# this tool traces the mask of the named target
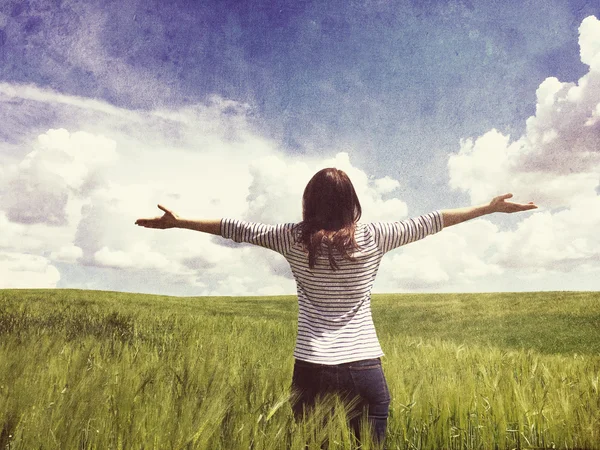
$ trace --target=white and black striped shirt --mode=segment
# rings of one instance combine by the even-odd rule
[[[370,304],[371,292],[381,259],[386,252],[440,231],[443,227],[442,214],[438,211],[415,218],[397,222],[383,222],[366,224],[358,223],[355,232],[355,238],[360,250],[353,253],[353,261],[337,257],[338,270],[332,270],[326,256],[318,257],[314,269],[309,268],[308,255],[299,239],[299,224],[268,225],[227,219],[221,221],[221,235],[236,242],[245,242],[271,249],[283,255],[289,263],[296,281],[299,306],[298,331],[294,357],[308,362],[332,365],[383,356],[373,323]]]

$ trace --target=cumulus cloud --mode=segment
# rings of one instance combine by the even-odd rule
[[[67,225],[68,204],[70,197],[82,196],[97,183],[97,168],[110,163],[116,158],[115,142],[102,136],[96,136],[82,131],[71,134],[66,129],[50,130],[39,136],[34,148],[20,163],[8,167],[0,197],[0,206],[5,212],[10,221],[27,224],[44,223],[51,225]]]
[[[493,129],[477,139],[467,139],[462,142],[459,153],[450,156],[448,163],[451,187],[467,192],[473,202],[481,202],[510,188],[525,199],[531,199],[548,207],[562,207],[571,205],[574,199],[582,196],[594,197],[600,178],[600,122],[598,112],[600,101],[600,67],[596,62],[600,57],[600,48],[598,41],[600,34],[600,22],[594,17],[588,17],[582,23],[580,29],[580,42],[582,62],[590,66],[589,72],[576,83],[562,82],[555,78],[548,78],[538,87],[536,114],[527,120],[525,134],[515,141]]]
[[[531,271],[523,277],[536,273],[565,273],[584,266],[598,270],[600,245],[596,232],[600,226],[598,187],[600,178],[600,22],[594,17],[588,17],[581,23],[579,40],[582,62],[589,66],[589,72],[576,83],[562,82],[555,78],[549,78],[540,84],[537,93],[536,114],[527,120],[525,134],[514,141],[494,129],[477,138],[464,140],[458,153],[450,156],[448,163],[451,187],[469,193],[472,203],[481,203],[509,189],[515,193],[517,200],[526,201],[533,200],[545,209],[523,219],[514,230],[499,232],[490,262],[504,268]]]
[[[386,175],[385,177],[375,180],[374,185],[375,185],[375,189],[378,193],[383,194],[388,194],[393,192],[400,187],[400,183],[396,180]]]
[[[593,16],[591,16],[584,19],[579,29],[580,35],[579,40],[581,61],[588,66],[594,71],[600,71],[600,27],[598,19]]]
[[[427,238],[418,244],[411,244],[394,252],[382,261],[381,272],[377,285],[378,290],[392,292],[418,290],[452,290],[458,288],[466,289],[473,280],[490,275],[502,274],[503,270],[498,264],[487,260],[486,254],[494,249],[498,241],[498,227],[487,220],[477,220],[463,224],[459,227],[446,229],[435,235]]]
[[[42,256],[12,252],[0,251],[0,278],[2,284],[1,288],[55,288],[60,278],[60,272],[48,260]]]
[[[600,197],[591,198],[583,198],[575,200],[571,208],[554,213],[547,211],[532,215],[519,223],[515,231],[500,233],[498,250],[493,259],[504,266],[515,268],[529,268],[562,271],[569,271],[584,265],[599,267],[600,243],[600,236],[596,231],[600,223]]]
[[[151,250],[149,246],[145,243],[138,243],[125,250],[112,250],[105,246],[93,254],[94,261],[102,266],[124,269],[156,269],[164,271],[178,271],[179,267],[167,259],[164,254]]]
[[[235,217],[272,223],[301,220],[301,193],[311,176],[322,167],[337,167],[346,171],[355,184],[366,218],[393,220],[406,216],[407,205],[397,198],[387,198],[400,184],[389,177],[376,179],[354,166],[347,151],[333,151],[333,157],[301,159],[284,155],[275,144],[254,131],[248,121],[249,105],[213,97],[204,104],[174,110],[130,111],[92,100],[64,95],[30,86],[5,85],[0,86],[1,94],[12,102],[17,99],[30,115],[35,109],[32,105],[41,104],[54,108],[62,125],[42,133],[30,145],[31,151],[9,165],[6,192],[0,204],[0,221],[10,232],[10,238],[0,239],[0,247],[27,255],[49,255],[50,261],[104,270],[117,270],[142,279],[149,276],[164,280],[165,287],[175,283],[188,286],[190,294],[269,294],[294,292],[294,286],[289,269],[283,258],[267,250],[241,247],[226,241],[183,230],[158,231],[141,229],[132,225],[136,218],[162,214],[155,206],[159,202],[185,217]],[[94,288],[112,288],[96,284]]]
[[[82,257],[83,253],[82,249],[72,244],[69,244],[61,247],[56,251],[51,252],[50,259],[54,261],[69,263],[74,263]]]
[[[378,179],[370,177],[367,173],[353,165],[347,152],[339,152],[332,158],[305,160],[300,161],[280,154],[269,156],[250,162],[250,171],[252,181],[249,187],[247,219],[269,223],[278,223],[284,221],[293,222],[301,220],[302,196],[305,187],[309,180],[318,170],[328,167],[335,167],[346,172],[353,183],[361,204],[364,220],[399,220],[407,215],[407,204],[396,198],[383,197],[397,188],[401,184],[388,176]]]

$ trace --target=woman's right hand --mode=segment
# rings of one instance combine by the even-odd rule
[[[165,213],[162,216],[153,218],[137,219],[135,223],[136,225],[148,228],[163,229],[167,229],[177,227],[179,219],[177,215],[170,210],[163,206],[159,204],[157,207]]]

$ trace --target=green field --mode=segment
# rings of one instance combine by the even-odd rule
[[[326,440],[331,448],[358,448],[347,428],[342,407],[326,405],[310,420],[295,424],[288,401],[297,308],[294,297],[231,298],[183,298],[91,291],[61,290],[0,290],[0,449],[284,449],[319,448]],[[600,293],[557,292],[500,294],[374,295],[373,315],[384,352],[383,362],[392,397],[387,443],[390,449],[433,449],[600,448]],[[359,448],[373,448],[368,441]],[[324,422],[321,415],[332,416]]]

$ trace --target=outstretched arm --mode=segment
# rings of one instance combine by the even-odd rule
[[[510,202],[505,201],[513,196],[510,194],[506,194],[494,198],[490,203],[478,206],[444,210],[441,211],[445,228],[465,221],[496,212],[511,213],[535,209],[538,207],[532,202],[525,204]]]
[[[136,220],[135,224],[143,227],[160,229],[177,228],[188,229],[217,235],[221,234],[220,230],[221,220],[194,220],[182,219],[170,210],[161,205],[157,206],[165,213],[161,216],[153,218],[141,219]]]

